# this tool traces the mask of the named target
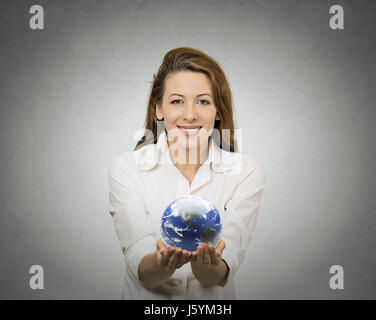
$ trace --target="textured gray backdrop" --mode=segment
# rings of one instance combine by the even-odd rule
[[[228,77],[233,93],[237,128],[243,129],[243,150],[253,156],[264,169],[267,181],[254,238],[236,277],[238,299],[376,299],[376,217],[375,96],[376,12],[375,1],[99,1],[2,1],[0,5],[0,118],[0,170],[1,236],[0,247],[0,299],[120,299],[124,270],[124,261],[109,212],[107,170],[110,160],[117,154],[134,146],[133,132],[142,127],[151,80],[167,50],[181,46],[190,46],[204,51],[220,63]],[[29,7],[35,4],[43,5],[45,12],[45,30],[29,30]],[[334,31],[329,28],[329,6],[341,4],[345,11],[345,29]],[[43,265],[45,274],[45,290],[29,289],[29,267],[35,264]],[[345,290],[332,290],[329,286],[329,267],[336,264],[342,265],[345,275]]]

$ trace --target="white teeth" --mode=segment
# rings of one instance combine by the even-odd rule
[[[192,128],[190,129],[181,127],[179,128],[185,132],[190,133],[194,133],[198,131],[201,127],[196,128]]]
[[[183,131],[190,132],[190,133],[195,132],[199,130],[199,128],[187,129],[183,128],[182,127]]]

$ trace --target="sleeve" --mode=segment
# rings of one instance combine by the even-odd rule
[[[244,258],[247,249],[254,232],[262,195],[265,184],[265,176],[263,170],[256,166],[237,187],[232,198],[226,203],[225,208],[224,217],[222,225],[222,238],[225,242],[226,246],[222,254],[222,258],[230,269],[226,278],[218,286],[225,286],[229,278],[234,276]]]
[[[129,158],[129,156],[119,155],[111,162],[108,172],[108,176],[110,189],[109,193],[110,209],[110,214],[112,215],[114,224],[121,248],[125,258],[126,267],[129,268],[134,277],[139,281],[138,272],[138,266],[144,256],[156,250],[156,240],[154,236],[151,222],[137,183],[137,176]]]

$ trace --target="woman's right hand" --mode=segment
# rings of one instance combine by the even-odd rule
[[[158,266],[165,267],[166,270],[172,272],[179,268],[186,263],[189,262],[192,256],[191,252],[184,250],[180,248],[172,247],[167,248],[162,239],[157,240],[157,262]]]

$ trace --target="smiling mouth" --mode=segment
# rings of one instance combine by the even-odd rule
[[[186,128],[178,126],[179,130],[185,135],[188,136],[192,136],[197,135],[199,131],[202,127],[203,126],[199,126],[194,128]]]

